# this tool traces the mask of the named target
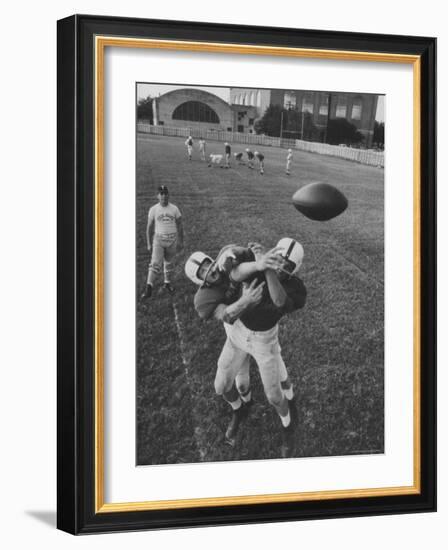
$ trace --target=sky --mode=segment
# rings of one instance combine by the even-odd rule
[[[214,94],[229,102],[230,96],[230,89],[225,87],[214,87],[183,85],[172,85],[154,84],[138,83],[137,88],[137,99],[145,98],[149,96],[154,97],[176,89],[185,88],[199,88]],[[385,100],[385,96],[379,96],[376,115],[376,120],[379,122],[384,122]]]

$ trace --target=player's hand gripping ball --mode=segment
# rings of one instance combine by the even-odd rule
[[[292,200],[294,207],[305,216],[312,220],[323,221],[327,221],[339,215],[346,210],[348,203],[347,199],[343,193],[331,185],[324,183],[312,183],[301,188],[293,195]]]

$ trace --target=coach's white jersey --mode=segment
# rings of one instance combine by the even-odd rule
[[[155,234],[160,235],[167,235],[177,233],[177,227],[176,222],[181,216],[180,210],[174,204],[170,203],[165,207],[158,203],[150,208],[148,215],[148,222],[155,222]]]

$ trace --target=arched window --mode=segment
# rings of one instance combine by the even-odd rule
[[[255,92],[252,92],[250,96],[250,105],[255,105]]]
[[[259,108],[261,105],[261,94],[260,89],[257,93],[257,99],[256,103]]]
[[[188,101],[178,106],[173,112],[172,119],[177,120],[183,120],[201,122],[216,123],[220,122],[219,118],[215,111],[206,104],[202,102],[194,101]]]

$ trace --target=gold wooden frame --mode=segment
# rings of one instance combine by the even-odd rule
[[[421,405],[420,377],[421,371],[420,357],[421,343],[420,324],[421,310],[420,281],[421,263],[421,212],[420,179],[421,152],[420,135],[421,123],[420,100],[421,78],[421,61],[419,56],[394,54],[294,48],[168,40],[122,38],[113,36],[95,36],[95,255],[95,466],[95,513],[100,513],[157,510],[250,504],[290,502],[421,494],[421,425],[420,421]],[[141,48],[222,53],[280,56],[322,59],[413,64],[413,241],[413,277],[414,318],[413,381],[414,385],[413,400],[413,485],[409,486],[362,489],[236,496],[209,498],[117,503],[105,503],[104,498],[104,295],[103,282],[104,276],[104,56],[106,47]]]

